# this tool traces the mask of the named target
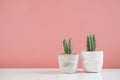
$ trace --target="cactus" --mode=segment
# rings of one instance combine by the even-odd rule
[[[68,54],[68,48],[67,41],[64,39],[63,41],[64,53]]]
[[[72,39],[70,38],[68,44],[67,43],[67,42],[64,38],[63,42],[64,52],[66,54],[72,54]]]
[[[87,51],[96,51],[96,39],[95,35],[91,35],[87,36]]]

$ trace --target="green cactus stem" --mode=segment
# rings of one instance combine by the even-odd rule
[[[96,51],[96,39],[95,35],[91,35],[87,36],[87,51]]]
[[[67,42],[64,38],[63,43],[64,53],[67,54],[72,54],[72,39],[70,37],[68,44],[67,43]]]

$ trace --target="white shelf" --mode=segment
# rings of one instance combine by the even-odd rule
[[[120,69],[103,69],[101,72],[97,73],[85,73],[82,69],[78,69],[77,73],[73,74],[65,74],[61,72],[60,71],[59,69],[51,68],[47,69],[49,68],[0,68],[0,80],[120,80]]]

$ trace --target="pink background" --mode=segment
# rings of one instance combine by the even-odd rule
[[[58,67],[58,55],[59,53],[63,53],[62,41],[64,38],[68,40],[68,39],[72,37],[73,43],[74,52],[78,53],[82,50],[86,50],[86,36],[89,34],[96,34],[97,40],[97,49],[99,50],[103,50],[104,52],[104,68],[120,68],[120,0],[0,0],[0,67],[3,68],[25,68],[23,67],[28,68],[27,67],[31,68],[35,67],[36,68],[43,68],[43,67],[47,68]],[[79,67],[82,67],[81,60],[81,56],[79,62]]]

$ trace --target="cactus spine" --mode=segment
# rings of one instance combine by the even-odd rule
[[[96,39],[95,35],[91,35],[87,36],[87,51],[96,51]]]
[[[72,39],[70,38],[68,44],[67,43],[67,42],[64,38],[63,42],[64,52],[66,54],[72,54]]]

